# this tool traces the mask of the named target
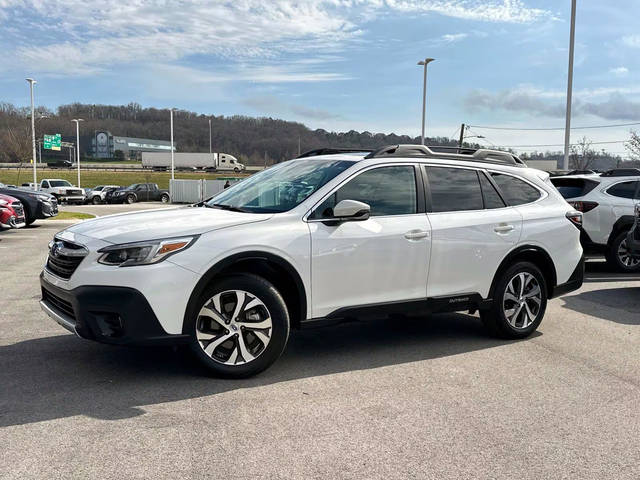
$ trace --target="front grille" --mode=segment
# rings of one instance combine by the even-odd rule
[[[61,313],[75,320],[75,313],[73,307],[71,303],[59,297],[47,290],[43,288],[42,291],[42,295],[43,301],[53,308],[57,310]]]
[[[88,253],[85,247],[65,241],[54,239],[51,245],[46,267],[52,274],[64,279],[69,279],[75,271],[84,258]]]
[[[24,209],[21,203],[14,203],[11,205],[16,214],[16,216],[20,219],[24,218]]]
[[[81,190],[67,190],[67,194],[70,195],[79,195],[83,194],[83,191]]]

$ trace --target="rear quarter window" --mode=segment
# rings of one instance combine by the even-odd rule
[[[534,202],[543,196],[540,191],[528,183],[520,179],[507,174],[503,174],[494,172],[490,174],[499,188],[503,198],[507,201],[508,205],[513,206],[521,205]]]
[[[587,194],[595,188],[600,183],[593,180],[577,178],[551,178],[551,182],[565,199],[581,197]]]

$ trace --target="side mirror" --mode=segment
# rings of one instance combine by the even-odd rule
[[[339,202],[333,209],[333,219],[341,221],[363,221],[369,219],[371,207],[368,204],[358,201],[346,199]]]

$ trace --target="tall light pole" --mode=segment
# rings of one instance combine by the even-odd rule
[[[569,152],[571,116],[572,96],[573,71],[574,55],[575,31],[576,7],[576,0],[572,0],[570,34],[569,57],[567,93],[566,116],[564,148],[563,170],[569,170]]]
[[[170,110],[170,125],[171,147],[171,179],[174,180],[174,143],[173,122],[173,113],[174,109],[172,107]]]
[[[436,59],[430,58],[425,58],[425,60],[419,61],[417,65],[424,66],[423,91],[422,119],[421,142],[423,146],[425,143],[425,126],[426,104],[426,95],[427,73],[427,65]]]
[[[81,187],[80,180],[80,150],[79,129],[79,122],[83,121],[83,119],[79,118],[77,119],[71,119],[73,120],[71,121],[76,123],[76,131],[77,141],[76,145],[77,149],[77,181],[78,185],[76,185],[80,188]]]
[[[211,119],[209,119],[209,152],[211,155],[212,151],[212,132]]]
[[[26,80],[30,85],[31,111],[31,119],[32,141],[32,153],[33,175],[33,189],[37,191],[37,184],[36,161],[36,156],[35,125],[34,102],[34,84],[38,82],[31,78],[26,78]]]

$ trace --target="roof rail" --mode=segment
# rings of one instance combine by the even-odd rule
[[[612,169],[605,172],[601,174],[601,177],[608,177],[631,176],[640,176],[640,169],[636,168],[615,168],[617,169]]]
[[[458,147],[436,146],[431,147],[422,145],[390,145],[381,148],[369,154],[364,158],[397,157],[419,157],[449,159],[511,165],[516,166],[527,166],[520,158],[510,153],[502,151],[485,149],[476,149],[464,147]],[[437,149],[452,150],[456,152],[438,152]]]
[[[375,149],[365,148],[320,148],[305,152],[295,158],[304,158],[322,155],[328,155],[344,153],[350,153],[373,152]]]

